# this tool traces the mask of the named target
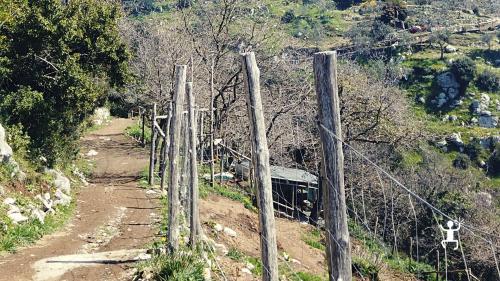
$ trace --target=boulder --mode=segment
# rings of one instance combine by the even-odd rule
[[[5,130],[1,124],[0,126],[0,163],[10,163],[13,153],[12,149],[7,142],[6,138],[6,134]]]
[[[53,204],[54,202],[50,199],[50,195],[49,193],[45,193],[43,197],[41,195],[37,195],[36,198],[40,200],[42,203],[45,209],[43,210],[46,212],[52,211]]]
[[[31,217],[38,220],[41,224],[44,224],[44,220],[46,215],[46,213],[42,211],[41,210],[36,208],[32,208],[31,211]]]
[[[442,107],[446,104],[454,100],[458,97],[459,93],[460,85],[457,81],[454,75],[450,72],[444,72],[436,76],[437,83],[439,87],[442,91],[437,97],[434,102],[438,108]]]
[[[54,201],[54,205],[61,205],[66,206],[70,204],[71,202],[71,197],[65,194],[59,189],[57,189],[55,193],[55,197],[58,198]]]
[[[448,53],[453,53],[457,52],[457,48],[451,45],[447,45],[445,48],[445,52]]]
[[[69,179],[61,172],[53,169],[50,169],[45,172],[55,177],[53,183],[56,188],[56,189],[61,190],[66,194],[70,194],[71,188],[71,184]]]
[[[9,198],[11,197],[4,199],[3,203],[6,205],[11,205],[15,204],[15,201],[17,201],[13,198]]]
[[[252,275],[252,274],[251,270],[245,267],[246,268],[242,268],[241,271],[242,273]]]
[[[22,222],[24,222],[28,220],[28,217],[25,216],[20,213],[21,212],[17,212],[15,213],[8,213],[7,216],[11,219],[13,223],[18,224]]]
[[[224,227],[223,226],[219,224],[215,224],[213,228],[214,228],[215,231],[220,232],[224,230]]]
[[[435,143],[436,147],[441,149],[443,152],[447,152],[448,150],[447,144],[448,146],[448,144],[446,140],[443,140],[439,141]]]
[[[86,154],[86,155],[90,157],[97,156],[98,154],[98,152],[96,150],[92,149]]]
[[[237,233],[233,230],[227,227],[224,227],[224,233],[229,236],[232,237],[236,237],[237,235]]]
[[[487,115],[483,115],[479,117],[478,122],[479,126],[485,128],[495,128],[497,127],[499,122],[499,118],[495,116]]]

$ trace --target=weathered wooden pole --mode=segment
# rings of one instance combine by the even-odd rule
[[[221,143],[222,143],[222,146],[219,146],[221,150],[220,155],[220,185],[223,185],[224,183],[223,175],[224,171],[224,158],[225,154],[224,145],[224,138]]]
[[[145,138],[145,127],[146,117],[146,113],[144,112],[143,111],[141,116],[142,118],[142,128],[141,139],[141,143],[142,147],[145,147],[146,143]]]
[[[200,119],[200,126],[199,124],[200,130],[200,142],[199,140],[200,146],[200,160],[201,164],[203,164],[204,158],[204,113],[203,111],[199,111]]]
[[[149,174],[148,183],[150,186],[154,185],[154,178],[155,162],[156,146],[155,148],[156,136],[156,129],[155,125],[156,119],[156,107],[157,107],[156,103],[154,103],[151,115],[151,138],[150,153],[150,157]]]
[[[341,129],[339,99],[337,81],[337,58],[335,50],[329,52],[322,52],[314,54],[314,72],[318,106],[319,129],[322,145],[322,164],[323,174],[325,178],[322,182],[324,195],[324,211],[327,245],[326,250],[330,281],[352,281],[351,259],[350,244],[347,220],[346,205],[344,183],[344,161],[341,137],[342,137]]]
[[[165,190],[165,185],[164,187],[166,171],[167,163],[169,163],[169,159],[168,155],[170,150],[170,131],[172,115],[172,101],[169,101],[168,108],[166,124],[165,129],[165,141],[164,150],[162,151],[163,155],[164,163],[163,169],[161,172],[161,182],[160,187],[162,192],[166,191]]]
[[[259,211],[259,216],[261,240],[261,258],[264,269],[262,275],[262,280],[267,281],[278,281],[277,250],[274,213],[272,191],[271,174],[269,160],[269,154],[266,136],[266,130],[262,106],[260,91],[260,73],[256,61],[254,52],[242,54],[243,71],[245,76],[245,86],[247,94],[247,101],[248,113],[250,124],[251,141],[253,150],[253,163],[255,174],[255,184],[258,191],[257,196]]]
[[[215,97],[214,90],[214,59],[212,59],[210,75],[210,92],[211,96],[210,101],[210,151],[210,169],[211,173],[210,174],[211,186],[214,187],[214,133],[214,95]]]
[[[170,134],[169,165],[168,212],[169,210],[167,239],[169,252],[175,252],[179,246],[179,175],[180,161],[179,156],[180,152],[182,119],[185,93],[186,77],[187,65],[176,65],[175,70],[175,83],[174,96]]]
[[[198,189],[197,156],[197,137],[195,109],[195,99],[192,87],[192,82],[187,83],[188,101],[189,111],[188,115],[189,125],[189,147],[190,181],[189,179],[190,207],[190,244],[192,248],[196,247],[200,234],[200,227],[201,229],[199,218],[198,199],[199,193]]]
[[[188,194],[189,179],[190,181],[189,172],[189,148],[190,150],[189,141],[189,112],[186,112],[186,114],[183,114],[183,126],[182,139],[184,140],[182,152],[183,155],[182,172],[180,188],[180,201],[183,208],[184,213],[186,216],[186,218],[189,213]],[[186,96],[190,96],[189,95],[188,91],[193,88],[188,88],[188,84],[186,84]]]

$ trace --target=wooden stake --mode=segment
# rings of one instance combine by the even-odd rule
[[[181,139],[181,123],[182,119],[185,93],[186,77],[187,65],[176,65],[175,70],[175,80],[174,101],[171,124],[169,158],[169,177],[168,200],[169,210],[167,239],[169,252],[175,252],[179,246],[179,171],[180,163],[179,159]]]
[[[141,143],[142,147],[145,147],[146,143],[145,138],[145,128],[146,116],[145,112],[143,112],[141,118],[142,116],[142,128],[141,139]]]
[[[195,104],[195,99],[194,94],[192,88],[192,82],[187,83],[187,87],[189,110],[189,146],[190,180],[190,186],[189,190],[190,196],[190,244],[192,248],[196,247],[199,237],[201,228],[199,219],[198,198],[198,184],[197,161],[196,141],[197,135],[196,129]]]
[[[242,54],[243,71],[245,76],[245,83],[247,94],[247,100],[248,114],[250,122],[251,140],[253,151],[253,163],[255,174],[255,184],[258,190],[257,197],[259,208],[259,216],[261,240],[261,258],[264,269],[262,275],[262,280],[267,281],[278,281],[277,251],[273,202],[272,191],[271,174],[269,160],[269,154],[266,136],[266,129],[264,119],[260,92],[259,71],[256,62],[254,52]]]
[[[169,157],[168,157],[170,146],[170,131],[172,115],[172,101],[169,101],[168,108],[168,115],[165,128],[165,142],[163,154],[163,158],[165,162],[165,166],[164,164],[163,169],[161,172],[161,182],[160,187],[162,192],[166,191],[165,190],[165,185],[164,187],[166,171],[167,163],[169,163]]]
[[[222,142],[222,146],[219,146],[221,150],[220,155],[220,185],[222,185],[224,184],[223,175],[222,175],[224,172],[224,139]]]
[[[188,194],[188,187],[190,178],[189,177],[189,151],[190,147],[189,142],[189,119],[188,121],[189,116],[187,111],[187,114],[183,115],[183,126],[182,139],[184,140],[182,152],[183,156],[182,172],[180,188],[180,201],[182,206],[183,206],[186,217],[189,213]],[[191,90],[186,83],[186,90],[187,96],[189,95],[188,91]]]
[[[212,59],[210,75],[210,92],[211,96],[210,103],[210,169],[211,173],[210,174],[211,186],[214,187],[214,95],[215,97],[214,90],[214,60]]]
[[[314,54],[314,72],[318,105],[318,117],[320,126],[319,130],[322,143],[322,153],[323,160],[322,167],[324,171],[325,180],[323,182],[326,236],[327,245],[326,250],[330,281],[352,281],[351,259],[349,235],[347,221],[346,205],[344,183],[344,161],[341,138],[342,134],[341,132],[340,113],[337,79],[337,60],[336,51],[331,52],[323,52]]]
[[[200,163],[203,164],[204,158],[204,120],[204,112],[200,111],[199,110],[200,119],[200,123],[199,128],[200,126],[200,142],[199,140],[200,146]]]
[[[156,119],[156,103],[154,103],[151,118],[151,123],[152,121],[151,128],[151,134],[150,157],[149,174],[148,183],[150,186],[154,185],[154,178],[155,162],[156,146],[155,148],[156,134],[156,129],[155,125]]]

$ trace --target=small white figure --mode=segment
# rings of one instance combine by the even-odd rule
[[[459,244],[458,240],[454,239],[454,232],[458,232],[461,226],[459,222],[456,222],[458,226],[454,229],[451,227],[453,227],[455,223],[452,221],[448,221],[447,224],[448,229],[446,229],[440,225],[438,226],[442,229],[441,230],[446,232],[446,239],[441,242],[441,243],[444,249],[448,243],[455,243],[455,247],[452,249],[457,250],[459,245]]]

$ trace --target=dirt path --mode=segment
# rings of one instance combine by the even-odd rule
[[[125,119],[115,119],[107,126],[91,133],[82,140],[82,152],[86,154],[91,148],[99,152],[94,158],[96,164],[95,172],[88,187],[80,189],[77,196],[77,209],[74,217],[63,230],[45,237],[35,245],[8,256],[0,257],[0,280],[34,280],[38,281],[61,280],[124,280],[131,262],[143,258],[145,245],[153,239],[155,234],[152,225],[159,217],[158,201],[156,196],[137,186],[137,177],[142,169],[147,165],[147,153],[131,139],[123,135],[124,129],[134,121]]]

